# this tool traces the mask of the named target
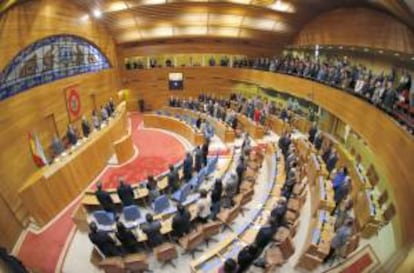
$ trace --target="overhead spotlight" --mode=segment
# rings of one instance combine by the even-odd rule
[[[401,54],[397,53],[394,53],[395,56],[399,56]]]
[[[102,13],[99,9],[95,9],[94,11],[93,9],[93,15],[95,18],[99,18],[102,17]]]
[[[84,22],[88,20],[89,19],[89,15],[87,14],[84,15],[79,19]]]

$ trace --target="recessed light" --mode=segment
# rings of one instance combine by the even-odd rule
[[[341,46],[337,47],[340,49],[343,49],[343,47]]]
[[[383,54],[383,50],[379,50],[378,53]]]
[[[412,57],[411,60],[414,60],[414,57]]]
[[[97,18],[100,18],[102,16],[102,12],[98,9],[94,9],[96,10],[93,10],[93,16]]]
[[[83,15],[80,19],[82,21],[87,21],[89,19],[89,15],[87,14]]]
[[[367,52],[370,50],[368,48],[364,48],[364,51]]]
[[[394,53],[395,56],[399,56],[401,54],[397,53]]]

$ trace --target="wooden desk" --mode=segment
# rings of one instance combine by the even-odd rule
[[[292,130],[292,129],[289,124],[281,120],[281,119],[276,116],[272,115],[268,115],[267,118],[267,123],[271,129],[272,130],[277,134],[280,136],[285,132],[291,132]]]
[[[196,146],[204,144],[204,136],[200,131],[195,129],[181,121],[175,118],[171,117],[162,116],[154,114],[145,114],[143,117],[144,124],[146,127],[163,129],[166,130],[171,131],[180,135],[187,139],[191,143]]]
[[[129,131],[128,134],[113,143],[114,145],[115,153],[117,157],[118,161],[118,164],[121,164],[127,161],[134,156],[134,147],[133,142],[131,136],[131,131]]]
[[[82,143],[71,150],[68,155],[64,156],[58,161],[49,166],[46,166],[36,172],[30,177],[19,191],[19,195],[24,205],[39,226],[43,226],[60,212],[64,208],[72,202],[89,184],[102,170],[106,166],[109,159],[114,152],[114,148],[113,143],[120,138],[127,134],[127,120],[125,108],[125,102],[117,107],[117,113],[115,117],[108,122],[110,123],[99,131],[95,131]]]
[[[248,118],[244,115],[240,114],[237,114],[237,119],[239,123],[240,123],[253,139],[262,139],[264,136],[265,130],[264,132],[264,127],[256,123]]]
[[[199,117],[203,118],[209,122],[214,128],[215,130],[215,134],[225,143],[229,143],[234,142],[235,136],[234,130],[228,125],[224,122],[210,116],[210,115],[196,111],[191,110],[182,108],[168,107],[166,107],[162,109],[171,113],[171,115],[175,116],[176,114],[181,115],[186,115],[192,118],[196,119]]]

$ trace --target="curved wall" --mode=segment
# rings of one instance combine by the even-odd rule
[[[179,68],[173,69],[163,68],[133,71],[124,71],[123,78],[126,88],[130,89],[129,105],[135,109],[137,98],[142,99],[151,104],[153,108],[157,108],[165,104],[167,99],[170,95],[189,96],[195,96],[201,92],[209,92],[224,96],[233,91],[238,91],[233,89],[236,84],[242,82],[252,83],[290,93],[296,96],[312,101],[333,114],[346,123],[365,140],[370,148],[376,156],[375,165],[386,177],[392,193],[393,201],[396,205],[399,222],[397,238],[403,244],[414,242],[414,222],[411,215],[414,210],[414,174],[411,169],[414,164],[414,144],[413,137],[408,134],[401,128],[387,115],[363,100],[331,87],[301,78],[281,74],[244,69],[215,67],[196,67],[192,68]],[[184,91],[168,91],[168,72],[183,72],[184,78]]]
[[[372,9],[360,8],[342,8],[322,14],[317,17],[305,25],[295,38],[293,44],[294,46],[319,45],[357,46],[362,47],[377,48],[394,51],[409,53],[414,53],[414,34],[411,29],[391,16],[381,12]]]
[[[104,55],[108,57],[113,67],[96,73],[87,73],[59,80],[30,89],[0,102],[1,111],[0,118],[2,129],[0,137],[0,147],[1,151],[0,164],[0,245],[11,247],[19,236],[23,225],[28,223],[27,213],[23,207],[17,195],[17,191],[24,183],[27,178],[37,169],[31,157],[27,136],[28,131],[35,129],[46,151],[54,132],[58,131],[61,136],[65,132],[68,121],[65,98],[63,89],[74,84],[78,85],[82,104],[82,112],[90,115],[91,109],[105,101],[119,89],[116,51],[114,41],[105,29],[91,20],[81,22],[80,18],[87,13],[73,5],[69,1],[57,0],[41,0],[39,1],[27,1],[12,7],[0,16],[0,72],[22,50],[34,42],[49,36],[63,34],[76,35],[92,42],[100,48]]]

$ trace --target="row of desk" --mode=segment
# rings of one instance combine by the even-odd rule
[[[193,119],[197,119],[200,117],[204,119],[208,122],[213,126],[215,130],[215,134],[225,143],[230,143],[234,142],[235,138],[235,134],[233,129],[227,124],[223,121],[216,119],[205,113],[183,108],[170,107],[163,108],[164,112],[168,112],[174,116],[176,115],[183,116],[185,115],[190,117]]]
[[[40,169],[28,178],[24,185],[19,189],[19,195],[23,204],[31,216],[39,226],[43,226],[59,213],[77,197],[91,182],[102,170],[106,166],[109,159],[115,152],[115,145],[125,145],[124,140],[128,138],[128,127],[125,103],[121,103],[116,110],[115,116],[109,120],[108,124],[100,130],[92,132],[88,138],[72,148],[68,151],[56,162]],[[125,152],[128,155],[121,155],[118,157],[126,158],[133,153],[133,148],[130,141],[129,149],[120,149],[121,153]]]
[[[195,146],[198,146],[203,144],[205,140],[203,135],[201,131],[195,128],[194,128],[180,120],[174,117],[171,117],[154,114],[143,114],[143,120],[145,127],[155,128],[162,129],[173,132],[182,136],[188,140],[189,142]]]
[[[254,240],[259,229],[267,220],[267,217],[270,213],[270,211],[276,203],[278,198],[276,196],[272,196],[274,186],[276,179],[276,160],[273,148],[268,151],[267,161],[272,172],[270,179],[271,183],[268,183],[266,193],[256,206],[250,211],[247,217],[251,221],[244,221],[244,223],[239,226],[232,228],[233,232],[232,232],[214,248],[205,253],[197,259],[192,261],[190,265],[192,273],[203,273],[216,272],[219,267],[223,264],[226,259],[231,258],[236,258],[239,252],[245,245],[249,244]],[[278,179],[283,179],[283,177],[279,177]],[[280,190],[276,192],[280,193]]]

